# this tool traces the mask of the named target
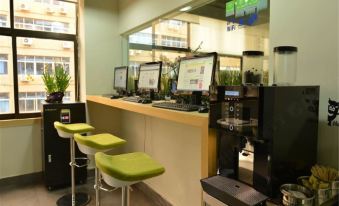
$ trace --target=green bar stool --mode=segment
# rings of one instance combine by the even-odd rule
[[[60,137],[65,138],[69,138],[70,140],[70,156],[71,160],[70,164],[71,168],[71,194],[69,194],[65,195],[57,200],[57,205],[60,206],[82,206],[88,204],[90,200],[90,196],[88,194],[84,193],[75,193],[75,180],[74,167],[82,167],[87,166],[87,164],[81,165],[76,164],[76,159],[85,159],[83,158],[75,158],[74,134],[79,133],[83,134],[94,130],[94,127],[84,123],[65,124],[58,122],[54,122],[54,126],[56,129]]]
[[[88,136],[83,136],[80,134],[76,134],[75,133],[74,138],[78,145],[80,151],[88,155],[94,155],[98,152],[105,152],[110,150],[118,146],[122,145],[126,143],[126,141],[115,136],[107,133],[102,133],[104,134],[99,134]],[[96,192],[96,206],[100,206],[100,189],[108,191],[107,190],[107,189],[102,187],[101,182],[101,178],[98,170],[96,166],[95,171],[95,183],[94,188]]]
[[[104,181],[109,185],[116,188],[121,187],[122,189],[122,206],[129,206],[129,186],[131,185],[150,178],[163,174],[165,171],[164,167],[146,154],[141,152],[130,153],[118,155],[108,155],[101,152],[95,153],[95,160],[96,166],[99,170],[102,176]]]

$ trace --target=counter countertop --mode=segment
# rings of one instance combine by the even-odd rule
[[[167,109],[152,107],[152,104],[144,104],[136,103],[125,101],[121,99],[111,99],[107,97],[101,96],[93,96],[89,95],[91,96],[87,96],[87,101],[101,104],[121,109],[150,116],[168,120],[186,124],[200,127],[204,126],[208,126],[208,113],[188,112],[179,111]]]

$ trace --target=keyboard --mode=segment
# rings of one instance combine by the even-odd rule
[[[193,111],[197,111],[199,108],[199,106],[195,105],[187,104],[183,104],[168,102],[162,102],[160,103],[155,103],[151,105],[154,107],[155,107],[167,109],[182,111],[186,111],[188,112]]]
[[[134,96],[130,96],[132,97],[126,97],[122,98],[122,100],[132,102],[137,102],[135,103],[141,102],[142,98],[140,97]]]

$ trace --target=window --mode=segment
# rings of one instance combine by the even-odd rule
[[[188,42],[187,44],[188,38],[188,23],[183,21],[177,20],[165,20],[154,25],[154,29],[155,35],[159,37],[155,41],[155,45],[178,48],[188,48]]]
[[[147,28],[147,29],[141,31],[133,34],[129,36],[129,42],[132,43],[139,44],[152,45],[153,41],[152,34],[152,30],[151,28]]]
[[[14,112],[14,86],[13,82],[14,82],[13,78],[12,51],[12,43],[11,45],[12,40],[11,37],[6,36],[2,36],[0,35],[0,69],[0,115],[5,114],[13,114]]]
[[[178,20],[164,20],[152,23],[152,27],[148,28],[130,35],[129,38],[129,65],[131,69],[132,67],[132,72],[136,72],[139,65],[146,62],[165,60],[167,61],[163,66],[163,70],[166,74],[166,71],[170,68],[167,68],[169,62],[174,63],[178,57],[184,57],[189,50],[188,39],[189,34],[188,29],[189,24],[186,22]]]
[[[53,73],[57,67],[63,66],[66,71],[71,77],[71,82],[65,94],[64,101],[75,101],[77,98],[76,88],[77,82],[76,76],[77,56],[76,40],[77,42],[76,29],[77,16],[76,11],[77,1],[73,0],[62,1],[56,0],[0,0],[0,43],[0,119],[21,118],[40,116],[42,103],[46,98],[45,87],[42,80],[42,74],[45,72]],[[9,17],[13,15],[13,19]]]
[[[59,33],[74,34],[76,33],[76,7],[74,3],[65,2],[56,0],[30,0],[26,1],[18,0],[14,0],[14,6],[15,10],[14,15],[14,27],[17,29],[40,31]]]
[[[0,75],[4,75],[8,74],[8,54],[0,54]]]
[[[70,67],[70,57],[58,57],[36,56],[29,56],[19,55],[18,58],[18,75],[42,75],[45,70],[50,73],[54,72],[56,67],[60,67],[61,66],[65,69],[67,73],[69,73]],[[0,68],[0,74],[1,72],[1,66]],[[1,64],[1,59],[0,62]]]
[[[7,27],[7,16],[5,15],[0,15],[0,27]]]
[[[10,20],[9,10],[10,6],[9,2],[10,4],[9,0],[0,0],[0,27],[9,27],[10,25],[9,18]]]
[[[35,30],[39,31],[43,31],[61,33],[69,33],[69,23],[52,21],[46,20],[35,19],[22,17],[15,17],[15,27],[19,29]]]
[[[161,37],[162,41],[161,39],[161,45],[164,46],[170,47],[183,48],[187,48],[187,39],[178,37],[174,37],[165,35],[162,35]]]
[[[57,66],[63,66],[70,75],[71,79],[70,85],[67,91],[68,100],[75,100],[75,86],[74,65],[70,63],[74,61],[74,47],[73,42],[67,42],[70,43],[65,51],[64,46],[66,41],[32,38],[32,44],[29,48],[23,43],[25,38],[19,37],[17,39],[17,51],[19,55],[17,60],[18,76],[18,84],[20,93],[19,98],[19,113],[40,112],[41,106],[41,100],[45,100],[45,93],[43,92],[44,86],[41,76],[45,70],[46,71],[52,74]],[[44,56],[44,54],[63,54],[63,56]],[[31,57],[32,52],[33,53],[39,54]]]
[[[70,102],[72,100],[71,95],[71,93],[69,92],[65,92],[63,100],[65,102]]]
[[[9,93],[0,93],[0,114],[7,113],[10,111]]]
[[[19,106],[20,112],[25,113],[29,113],[37,111],[41,111],[42,105],[42,103],[45,99],[46,93],[42,91],[40,92],[19,92]]]

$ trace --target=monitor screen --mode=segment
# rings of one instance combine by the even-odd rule
[[[185,58],[180,61],[178,82],[177,90],[188,91],[209,91],[209,87],[212,81],[212,77],[214,73],[216,54],[208,56],[201,57],[197,57],[185,59]]]
[[[121,67],[116,67],[114,70],[114,88],[117,89],[127,90],[127,82],[128,68],[127,66],[123,66]]]
[[[148,89],[159,90],[160,80],[161,69],[162,63],[160,62],[151,62],[153,63],[148,63],[140,65],[138,83],[138,88],[141,89]]]

